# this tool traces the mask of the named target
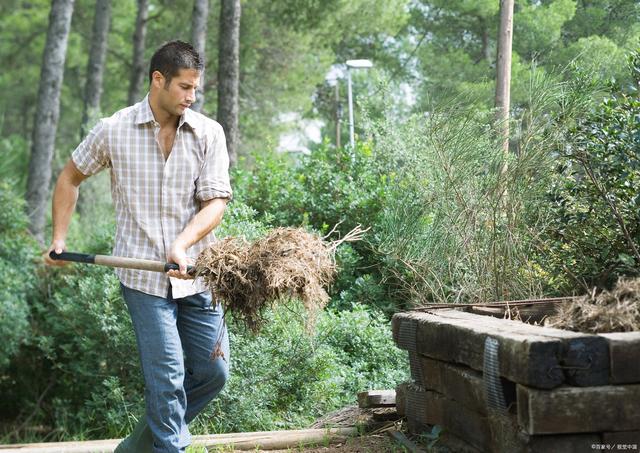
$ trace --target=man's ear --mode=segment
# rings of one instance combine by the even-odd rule
[[[152,74],[152,85],[159,89],[163,88],[165,86],[165,82],[166,80],[164,76],[161,72],[156,70]]]

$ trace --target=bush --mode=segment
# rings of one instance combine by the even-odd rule
[[[231,323],[231,378],[223,392],[195,422],[195,430],[201,432],[225,432],[267,430],[304,427],[319,416],[342,406],[355,403],[357,392],[374,388],[391,388],[407,378],[406,354],[396,348],[391,337],[391,329],[383,314],[360,305],[352,311],[328,311],[321,314],[314,334],[310,334],[305,325],[305,316],[300,304],[296,310],[281,307],[271,312],[262,332],[254,337],[236,323]]]
[[[10,182],[0,182],[0,233],[0,277],[3,283],[0,289],[0,336],[3,342],[3,346],[0,350],[0,371],[6,367],[21,345],[27,341],[30,335],[29,322],[30,310],[28,300],[29,296],[35,287],[34,283],[36,274],[34,262],[39,256],[37,244],[27,231],[28,219],[25,213],[25,203],[14,191]]]
[[[622,276],[637,276],[640,262],[640,197],[638,190],[640,183],[640,103],[637,89],[632,86],[629,93],[621,88],[612,87],[610,95],[595,111],[587,115],[568,133],[566,146],[561,149],[557,175],[549,192],[552,222],[544,234],[547,238],[543,258],[553,273],[563,277],[554,282],[559,291],[564,292],[587,289],[591,286],[610,287]],[[640,82],[640,53],[634,53],[630,59],[630,67],[635,86]]]
[[[238,197],[258,212],[258,219],[271,226],[308,226],[324,235],[337,225],[333,239],[345,234],[358,225],[375,228],[378,215],[388,201],[392,186],[396,183],[397,176],[393,169],[370,143],[358,143],[354,150],[348,147],[337,149],[324,142],[308,156],[301,156],[296,163],[290,156],[274,153],[265,153],[255,156],[254,167],[250,170],[236,169],[234,174],[235,190]],[[340,293],[352,291],[353,282],[360,277],[370,279],[376,286],[381,278],[377,268],[378,260],[368,242],[374,230],[366,234],[364,241],[339,247],[337,261],[340,272],[329,293],[333,296],[333,306],[349,306],[340,301]],[[382,299],[358,299],[357,302],[365,302],[393,312],[396,308],[385,293]]]

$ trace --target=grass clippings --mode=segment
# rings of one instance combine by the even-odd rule
[[[612,291],[605,290],[598,293],[595,289],[592,293],[576,299],[570,302],[558,305],[557,313],[547,319],[545,325],[579,332],[594,333],[627,332],[640,330],[640,279],[620,279]]]
[[[319,310],[325,306],[329,299],[326,289],[334,279],[336,271],[335,254],[337,246],[343,242],[359,240],[364,232],[358,227],[340,240],[329,242],[324,238],[300,228],[277,228],[269,232],[266,236],[251,243],[243,239],[230,237],[211,245],[200,254],[195,263],[196,275],[202,277],[214,296],[222,301],[225,311],[231,312],[234,318],[242,322],[253,332],[258,332],[264,323],[264,310],[277,302],[298,299],[302,301],[312,321]]]

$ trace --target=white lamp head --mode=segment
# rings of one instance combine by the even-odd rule
[[[373,64],[370,60],[364,59],[356,59],[352,60],[348,60],[346,61],[346,65],[351,68],[370,68],[374,65]]]

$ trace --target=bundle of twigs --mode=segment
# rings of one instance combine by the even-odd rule
[[[293,298],[301,299],[312,320],[316,313],[330,300],[325,288],[332,282],[336,272],[335,251],[341,243],[360,240],[366,230],[356,227],[343,238],[335,241],[326,241],[327,237],[333,233],[335,228],[324,238],[300,228],[276,228],[262,238],[251,243],[241,238],[230,237],[211,245],[200,254],[195,264],[197,276],[201,276],[216,298],[220,299],[225,309],[233,314],[234,318],[245,323],[250,330],[257,332],[264,323],[264,310],[278,301],[287,301]]]
[[[640,330],[640,279],[620,279],[614,289],[610,291],[605,290],[598,293],[595,289],[591,293],[567,303],[559,304],[557,314],[547,319],[546,325],[575,331],[595,333],[618,332],[624,332]]]

